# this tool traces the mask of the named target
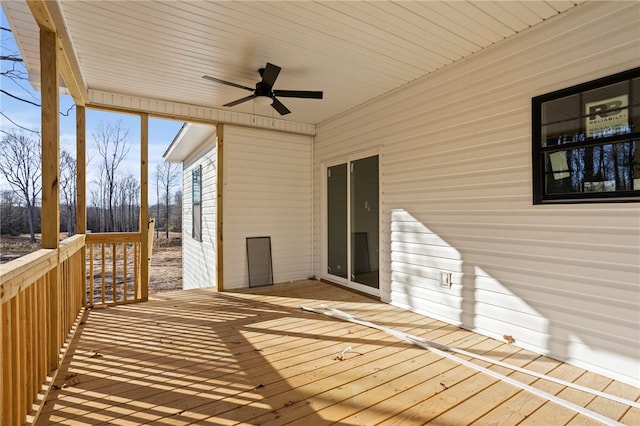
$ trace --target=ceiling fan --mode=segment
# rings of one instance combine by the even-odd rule
[[[283,116],[291,112],[288,108],[281,103],[276,97],[308,98],[313,99],[323,99],[323,91],[274,90],[273,86],[281,70],[281,68],[268,62],[265,67],[258,70],[261,77],[261,81],[257,82],[255,88],[252,88],[206,75],[202,76],[202,78],[223,84],[247,90],[253,92],[252,94],[243,98],[224,104],[225,107],[232,107],[241,103],[254,99],[258,103],[262,105],[270,105]]]

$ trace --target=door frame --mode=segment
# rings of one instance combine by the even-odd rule
[[[333,282],[354,290],[375,296],[380,298],[380,289],[382,286],[382,274],[380,274],[382,214],[382,202],[381,179],[382,174],[381,153],[381,147],[375,147],[377,148],[354,152],[350,154],[325,161],[321,163],[322,176],[321,183],[321,220],[322,224],[321,255],[321,271],[320,278]],[[346,163],[348,168],[348,176],[350,176],[350,168],[349,164],[353,161],[373,156],[378,156],[378,263],[379,278],[378,279],[378,288],[374,288],[366,285],[351,281],[350,277],[352,264],[351,253],[351,210],[350,201],[351,191],[349,177],[347,181],[347,235],[347,244],[348,266],[347,279],[334,275],[328,274],[328,216],[327,212],[328,200],[327,174],[330,167]]]

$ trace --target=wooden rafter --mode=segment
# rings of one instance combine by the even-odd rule
[[[36,22],[41,30],[46,30],[55,33],[60,41],[57,46],[58,52],[58,57],[59,69],[63,79],[73,98],[76,105],[83,106],[87,103],[88,91],[80,70],[79,63],[75,54],[69,33],[65,24],[59,1],[27,0],[27,3]]]

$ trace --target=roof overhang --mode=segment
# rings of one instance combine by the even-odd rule
[[[183,162],[189,158],[195,152],[208,145],[215,146],[216,138],[216,126],[208,124],[192,123],[184,123],[180,130],[171,143],[163,155],[166,162]]]

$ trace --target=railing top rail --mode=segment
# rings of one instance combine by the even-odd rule
[[[85,244],[85,234],[78,234],[65,239],[60,242],[60,257],[59,261],[62,262],[64,261],[83,248]]]
[[[0,302],[3,303],[9,300],[34,283],[57,265],[58,259],[57,249],[41,249],[1,265],[0,266]]]
[[[141,242],[141,232],[114,232],[112,233],[94,233],[86,234],[85,240],[86,244],[119,243],[130,242]]]
[[[83,248],[85,238],[84,234],[79,234],[74,236],[67,238],[60,242],[59,250],[53,249],[40,249],[4,264],[0,265],[0,301],[3,303],[9,300],[33,284],[39,279],[54,268],[58,263],[64,261]]]

